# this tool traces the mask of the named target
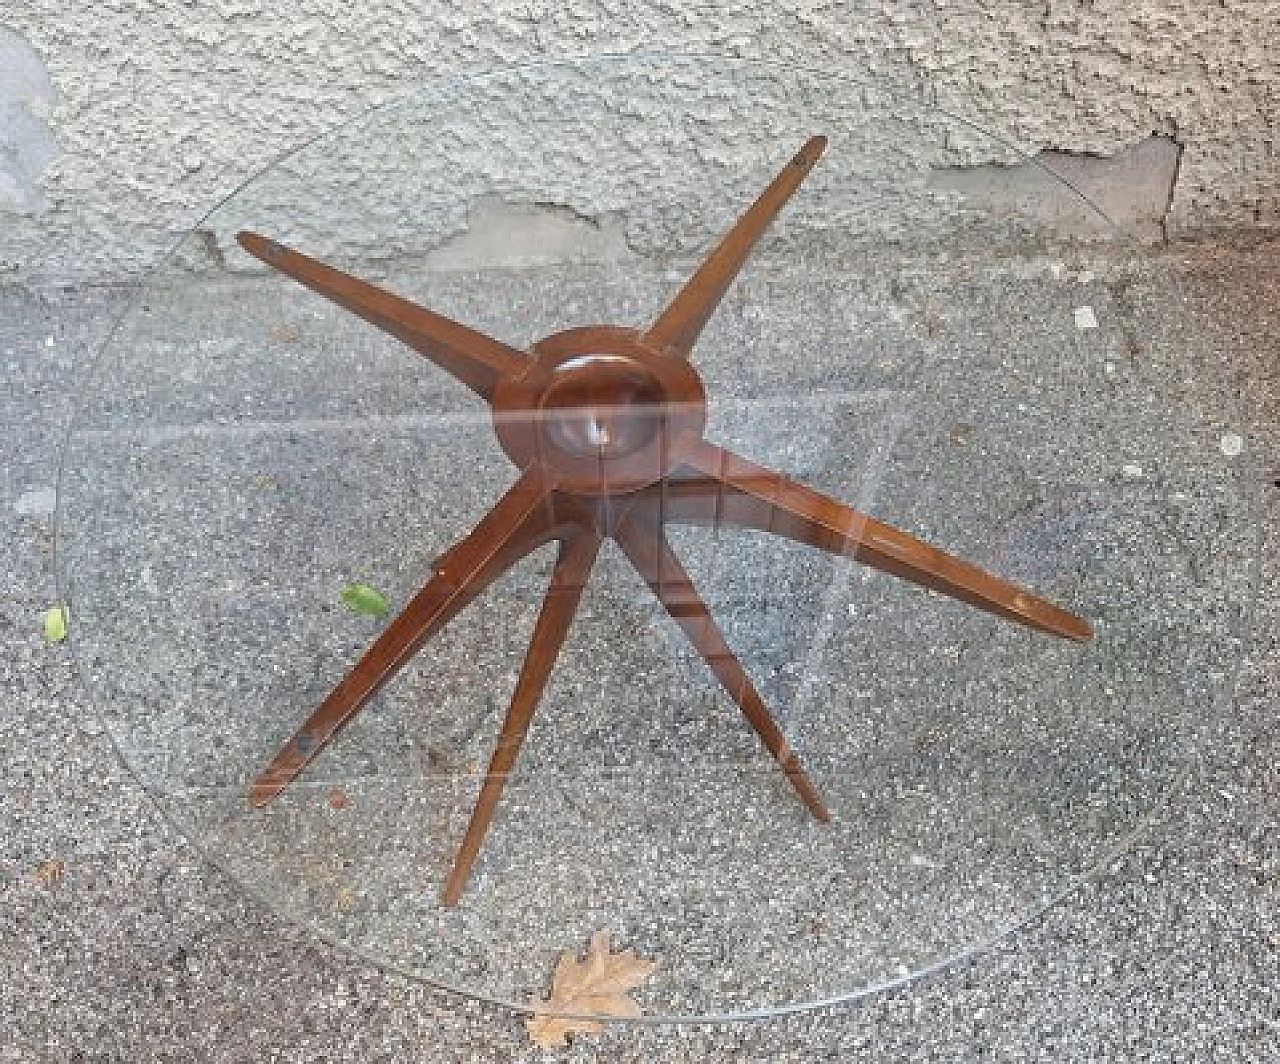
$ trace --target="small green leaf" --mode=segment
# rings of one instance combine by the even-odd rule
[[[377,617],[384,616],[389,610],[389,603],[385,596],[375,588],[363,583],[354,583],[343,589],[340,597],[344,605],[354,612],[365,615]]]
[[[43,629],[46,642],[51,643],[57,643],[65,640],[68,630],[68,611],[66,605],[58,604],[45,611],[43,618]]]

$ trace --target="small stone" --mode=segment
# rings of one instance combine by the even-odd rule
[[[1223,455],[1229,457],[1235,457],[1241,454],[1244,448],[1244,441],[1241,435],[1234,433],[1227,433],[1222,436],[1220,442],[1220,450]]]
[[[56,507],[56,491],[54,487],[48,486],[25,492],[17,500],[15,507],[18,514],[24,516],[46,516],[52,514]]]
[[[1073,314],[1076,327],[1080,330],[1094,329],[1098,327],[1098,321],[1095,313],[1092,307],[1086,305],[1074,309]]]
[[[302,331],[295,325],[288,323],[278,323],[270,328],[269,334],[272,339],[280,343],[295,343],[301,339]]]
[[[1134,463],[1130,463],[1123,466],[1122,472],[1125,477],[1131,479],[1141,478],[1143,475],[1143,470],[1142,466]]]

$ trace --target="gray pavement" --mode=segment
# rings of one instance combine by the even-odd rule
[[[78,290],[0,293],[0,351],[5,363],[4,508],[0,750],[5,772],[0,824],[0,1002],[7,1029],[0,1060],[540,1060],[513,1012],[428,988],[329,948],[246,895],[239,880],[210,866],[153,806],[115,755],[99,706],[82,687],[67,648],[42,644],[39,615],[53,597],[51,495],[62,423],[86,372],[87,356],[121,308],[122,292]],[[1256,623],[1231,707],[1195,732],[1200,759],[1138,843],[1083,887],[989,952],[898,990],[859,1002],[775,1020],[716,1026],[625,1026],[577,1042],[563,1060],[759,1060],[1264,1060],[1280,1058],[1280,858],[1274,706],[1280,651],[1274,638],[1278,492],[1266,457],[1276,452],[1280,259],[1274,244],[1251,247],[1187,246],[1165,253],[1160,267],[1180,279],[1178,304],[1144,303],[1140,284],[1133,314],[1151,330],[1195,328],[1196,344],[1211,347],[1250,399],[1252,425],[1240,425],[1261,505],[1264,537]],[[1011,347],[1039,311],[1016,286],[987,315],[986,345]],[[1035,573],[1035,538],[1013,560]],[[747,392],[786,367],[763,366]],[[385,402],[406,401],[403,392],[388,387]],[[61,877],[48,876],[49,861],[63,862]],[[981,276],[982,262],[955,268]],[[327,415],[338,399],[315,399]],[[965,458],[943,471],[962,475]]]

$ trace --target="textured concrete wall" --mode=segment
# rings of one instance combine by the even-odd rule
[[[907,94],[929,84],[941,103],[1005,132],[1028,150],[1113,157],[1157,135],[1179,148],[1171,171],[1167,153],[1147,152],[1166,176],[1139,173],[1134,177],[1135,217],[1174,237],[1280,223],[1280,176],[1275,143],[1280,85],[1280,4],[1273,0],[956,0],[840,4],[819,0],[779,0],[770,4],[600,0],[454,0],[307,0],[287,5],[255,0],[94,0],[0,0],[0,194],[0,280],[34,283],[118,279],[136,274],[222,195],[283,149],[416,82],[529,57],[655,48],[739,54],[849,72]],[[1119,181],[1126,168],[1113,167],[1104,182]]]
[[[17,35],[0,27],[0,212],[8,214],[33,214],[41,204],[37,182],[42,173],[58,154],[58,146],[48,123],[55,96],[49,76],[38,56],[27,42]]]

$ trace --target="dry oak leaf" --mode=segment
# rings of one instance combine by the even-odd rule
[[[562,953],[553,975],[550,1000],[536,1000],[533,1004],[534,1014],[526,1020],[526,1028],[532,1040],[542,1048],[556,1048],[566,1046],[570,1033],[599,1033],[604,1024],[592,1020],[546,1015],[551,1012],[589,1016],[635,1017],[641,1014],[640,1008],[628,995],[656,969],[656,962],[637,957],[633,950],[611,953],[609,931],[598,931],[592,937],[585,958],[580,961],[571,950]]]
[[[44,887],[52,887],[62,882],[65,872],[65,862],[60,859],[51,859],[42,862],[36,867],[35,877]]]

